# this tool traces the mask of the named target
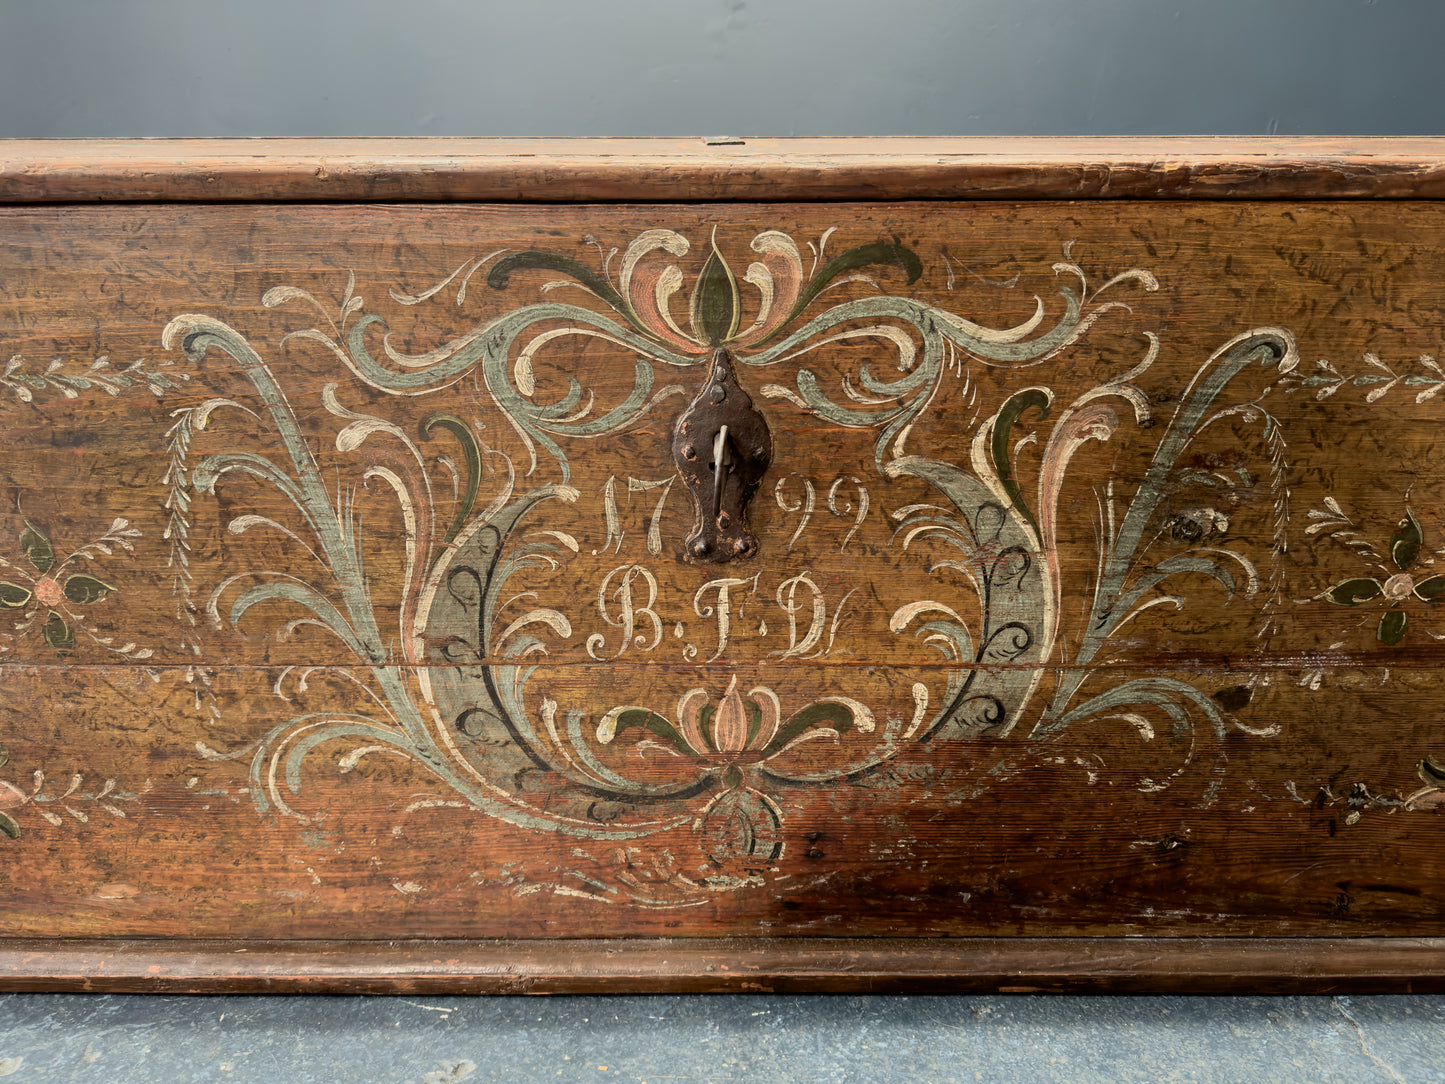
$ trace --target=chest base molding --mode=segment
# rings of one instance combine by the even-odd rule
[[[1445,993],[1445,938],[1005,938],[924,938],[658,939],[596,939],[445,941],[194,941],[177,939],[0,941],[0,991],[175,994],[256,993],[483,995],[610,993],[1145,993],[1220,994]]]

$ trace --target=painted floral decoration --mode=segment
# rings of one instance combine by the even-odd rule
[[[826,698],[813,702],[782,721],[779,697],[766,686],[753,687],[745,696],[738,690],[738,677],[734,675],[719,702],[713,704],[706,689],[699,687],[685,691],[678,701],[676,722],[645,708],[628,706],[615,708],[604,716],[597,730],[598,741],[608,745],[629,728],[639,728],[663,739],[671,749],[680,755],[720,760],[730,763],[764,761],[812,739],[835,738],[853,728],[867,734],[875,728],[872,712],[865,705],[845,697]]]
[[[1410,600],[1433,603],[1445,595],[1445,575],[1420,576],[1413,570],[1423,544],[1423,531],[1413,512],[1408,509],[1392,538],[1388,554],[1395,570],[1383,566],[1387,578],[1358,577],[1345,580],[1331,587],[1319,597],[1337,605],[1355,607],[1381,598],[1388,607],[1382,615],[1377,628],[1377,640],[1388,646],[1398,645],[1403,639],[1409,626],[1409,614],[1403,607]]]
[[[118,592],[115,586],[90,573],[67,570],[79,560],[94,561],[100,556],[111,556],[117,547],[133,555],[133,539],[141,535],[141,531],[131,527],[128,520],[118,517],[104,534],[57,561],[57,552],[47,532],[29,519],[24,520],[25,528],[18,541],[30,568],[0,557],[0,569],[25,581],[0,580],[0,607],[23,612],[15,628],[22,636],[39,623],[45,643],[63,657],[73,652],[76,643],[75,628],[79,628],[98,644],[132,659],[147,658],[153,653],[130,642],[116,648],[112,638],[104,635],[86,620],[79,608],[91,606]]]
[[[863,267],[893,265],[902,269],[911,284],[923,273],[917,254],[900,244],[880,241],[852,248],[805,274],[802,254],[791,237],[779,231],[765,231],[752,238],[751,247],[758,259],[751,263],[741,280],[758,290],[759,302],[753,318],[745,327],[743,297],[738,277],[718,247],[714,230],[711,253],[696,277],[689,298],[687,331],[672,316],[670,301],[685,285],[682,269],[665,258],[685,256],[691,243],[672,230],[650,229],[637,236],[623,256],[617,283],[569,257],[536,249],[503,257],[490,271],[487,282],[495,289],[505,289],[514,270],[545,269],[567,274],[574,282],[553,283],[544,288],[573,285],[589,291],[625,319],[637,332],[684,355],[701,355],[720,345],[758,347],[794,320],[826,287],[856,276]]]
[[[116,779],[107,779],[97,791],[82,790],[85,778],[80,772],[70,773],[68,785],[64,791],[46,793],[46,771],[37,768],[31,775],[28,791],[7,779],[0,776],[0,837],[18,841],[23,833],[16,815],[20,810],[27,810],[57,828],[65,824],[88,824],[91,816],[84,811],[84,807],[102,810],[114,817],[124,819],[128,815],[116,803],[133,802],[138,798],[135,793],[118,791]],[[10,757],[4,746],[0,746],[0,770],[9,765]],[[59,810],[68,813],[72,819],[67,821],[59,815]]]

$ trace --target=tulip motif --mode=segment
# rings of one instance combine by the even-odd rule
[[[816,699],[784,720],[778,695],[761,684],[742,693],[735,673],[721,698],[714,704],[708,690],[699,686],[685,691],[678,701],[675,720],[646,708],[630,706],[615,707],[604,716],[596,732],[599,743],[610,744],[630,728],[648,732],[665,740],[678,754],[728,763],[765,761],[808,741],[839,736],[853,728],[865,734],[875,729],[872,710],[856,700],[840,696]]]
[[[637,332],[682,355],[702,355],[723,344],[744,348],[760,347],[798,317],[823,289],[866,268],[889,264],[902,270],[910,284],[921,276],[922,264],[915,252],[895,242],[875,242],[850,249],[807,273],[802,254],[790,236],[773,229],[756,234],[749,246],[756,257],[739,278],[719,247],[714,230],[708,257],[695,278],[688,296],[686,328],[673,316],[672,301],[684,288],[685,276],[680,266],[667,259],[685,257],[691,246],[687,238],[672,230],[650,229],[638,236],[625,251],[616,283],[568,256],[537,250],[514,253],[497,262],[487,277],[492,288],[505,289],[514,271],[539,268],[563,273],[614,310]],[[757,291],[756,307],[745,306],[742,282]]]

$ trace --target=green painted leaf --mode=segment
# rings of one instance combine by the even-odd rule
[[[31,564],[42,574],[48,573],[54,563],[54,548],[44,531],[26,518],[24,522],[26,528],[20,539],[20,544]]]
[[[1013,395],[1001,406],[992,434],[991,455],[996,472],[1010,498],[1015,510],[1025,517],[1037,532],[1038,526],[1024,499],[1021,487],[1013,477],[1010,450],[1012,428],[1024,411],[1032,407],[1039,409],[1040,421],[1048,418],[1051,408],[1051,396],[1041,388],[1030,388]]]
[[[761,707],[754,701],[750,699],[745,701],[745,709],[747,713],[749,722],[745,744],[745,748],[752,749],[755,741],[761,729],[763,714]]]
[[[851,729],[855,722],[852,711],[843,704],[826,702],[811,704],[790,717],[764,749],[764,755],[770,755],[782,749],[802,735],[805,731],[817,727],[831,727],[841,734]]]
[[[736,278],[714,242],[711,254],[698,276],[691,296],[689,309],[692,328],[697,338],[708,345],[715,346],[731,338],[738,330],[741,314],[741,298]]]
[[[631,708],[620,713],[617,718],[615,733],[619,734],[632,727],[640,727],[667,740],[681,752],[699,755],[704,751],[694,750],[675,726],[663,716],[644,708]]]
[[[443,540],[444,545],[453,541],[466,523],[478,495],[482,465],[480,448],[472,430],[463,420],[453,415],[438,413],[424,420],[420,426],[422,437],[428,436],[433,428],[443,428],[452,434],[462,445],[467,474],[465,491],[460,501],[452,523]]]
[[[698,729],[708,749],[698,752],[719,752],[713,733],[713,721],[716,711],[716,706],[710,704],[703,707],[699,715]]]
[[[1382,616],[1377,633],[1377,637],[1380,642],[1388,646],[1394,646],[1400,643],[1404,637],[1408,624],[1408,616],[1403,610],[1389,610]]]
[[[27,605],[33,596],[33,592],[29,588],[6,581],[0,581],[0,606],[12,608],[21,608]]]
[[[781,333],[812,301],[832,281],[843,274],[869,266],[892,264],[903,270],[909,285],[917,281],[922,273],[921,260],[913,251],[899,243],[879,241],[850,249],[829,262],[808,282],[791,311],[762,342],[766,343]]]
[[[513,270],[543,269],[568,275],[590,290],[641,330],[620,294],[605,279],[575,259],[557,254],[536,250],[530,250],[506,256],[494,264],[487,278],[488,285],[499,290],[507,288]]]
[[[1412,511],[1407,508],[1407,517],[1400,524],[1391,541],[1391,557],[1397,567],[1403,570],[1413,563],[1420,550],[1423,540],[1423,532]]]
[[[1427,756],[1419,762],[1418,769],[1419,775],[1423,782],[1429,785],[1445,788],[1445,766]]]
[[[0,832],[14,841],[20,837],[20,828],[18,824],[14,819],[4,812],[0,812]]]
[[[75,641],[73,631],[59,613],[51,611],[42,631],[45,642],[60,653],[65,654],[74,647]]]
[[[70,576],[63,587],[63,594],[73,604],[89,604],[100,600],[116,590],[115,587],[93,576],[81,573]]]
[[[1335,604],[1346,606],[1356,606],[1379,596],[1383,590],[1382,584],[1372,578],[1354,578],[1342,582],[1330,588],[1322,597]]]
[[[1424,601],[1433,601],[1445,595],[1445,575],[1437,575],[1428,578],[1415,585],[1414,590],[1416,597]]]

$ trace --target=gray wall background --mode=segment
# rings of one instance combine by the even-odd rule
[[[1445,6],[1440,0],[832,0],[16,0],[0,0],[0,136],[476,135],[511,136],[1298,133],[1427,134],[1445,130],[1441,67]]]

